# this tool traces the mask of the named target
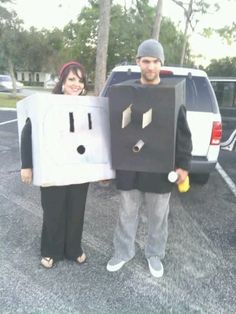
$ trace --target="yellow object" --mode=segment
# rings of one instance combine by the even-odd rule
[[[187,176],[185,180],[181,183],[178,184],[178,188],[179,192],[184,193],[182,192],[187,192],[189,190],[190,186],[189,180],[189,176]]]

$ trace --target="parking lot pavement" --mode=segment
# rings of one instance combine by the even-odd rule
[[[231,152],[227,151],[221,151],[219,157],[219,162],[220,164],[224,169],[229,176],[230,176],[236,186],[236,150],[235,150]]]
[[[213,173],[209,183],[203,187],[193,185],[189,193],[181,195],[174,191],[171,200],[171,209],[169,219],[169,235],[166,256],[163,262],[165,270],[163,278],[155,279],[150,275],[143,251],[145,241],[146,223],[144,212],[138,229],[136,256],[117,273],[107,273],[106,264],[112,253],[112,239],[119,203],[119,197],[113,183],[107,187],[94,183],[90,185],[85,219],[83,245],[89,261],[82,266],[66,261],[59,262],[52,270],[46,270],[39,266],[40,237],[42,218],[38,187],[22,185],[19,176],[20,161],[16,126],[13,124],[0,127],[0,200],[1,204],[0,235],[0,254],[1,258],[0,271],[0,313],[154,313],[235,313],[236,303],[235,295],[236,287],[235,221],[236,215],[236,199],[222,182],[217,172]]]

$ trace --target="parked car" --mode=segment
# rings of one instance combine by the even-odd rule
[[[203,184],[207,183],[210,174],[215,168],[218,158],[220,147],[220,142],[222,134],[222,129],[221,118],[216,97],[214,91],[208,78],[206,72],[197,69],[178,67],[163,67],[161,71],[161,76],[162,80],[174,78],[185,78],[186,82],[186,96],[187,118],[192,135],[193,146],[190,177],[196,182]],[[105,97],[108,96],[109,87],[127,80],[140,78],[140,68],[135,65],[122,65],[114,68],[111,72],[100,95]]]
[[[0,92],[11,92],[13,89],[13,83],[11,78],[10,75],[0,75]],[[24,86],[23,83],[16,81],[16,87],[18,93],[23,87]]]
[[[44,88],[49,89],[53,89],[56,85],[58,81],[58,79],[56,78],[54,79],[50,79],[44,82]]]
[[[222,118],[223,136],[221,141],[226,141],[230,136],[236,129],[236,77],[211,77],[209,78],[215,92],[219,107]]]

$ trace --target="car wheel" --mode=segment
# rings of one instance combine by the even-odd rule
[[[195,183],[203,185],[207,183],[209,179],[210,175],[209,173],[200,173],[196,174],[190,174],[190,180],[194,183]]]

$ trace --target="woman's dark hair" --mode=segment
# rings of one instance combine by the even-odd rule
[[[63,94],[62,87],[65,82],[68,75],[70,71],[83,81],[84,85],[84,89],[83,94],[87,91],[87,82],[86,73],[84,67],[79,63],[75,61],[71,61],[63,65],[60,71],[59,77],[59,81],[58,82],[54,88],[52,92],[54,94]],[[81,78],[78,74],[78,69],[81,73],[82,77]]]

